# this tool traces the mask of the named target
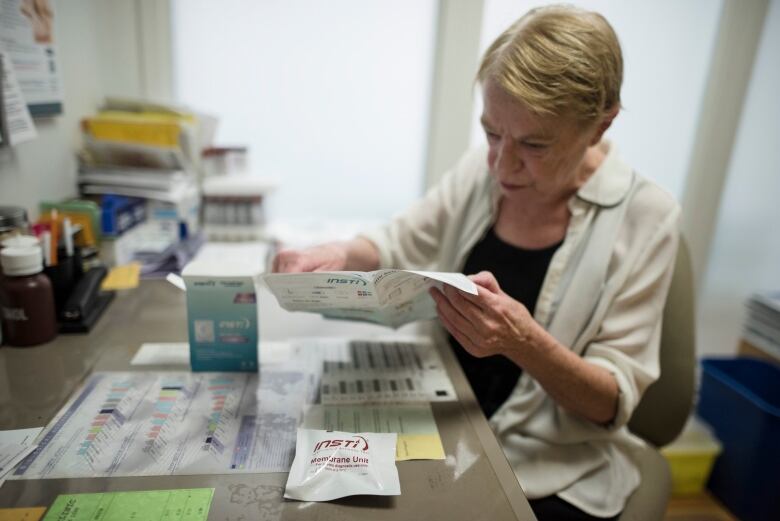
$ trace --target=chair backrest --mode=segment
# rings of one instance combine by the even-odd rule
[[[660,378],[647,389],[629,423],[629,430],[658,447],[668,444],[679,435],[691,411],[695,387],[695,319],[693,277],[689,250],[686,243],[681,238],[669,292],[664,309],[660,347]]]

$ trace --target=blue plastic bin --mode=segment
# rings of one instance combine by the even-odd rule
[[[750,358],[703,359],[698,415],[711,425],[723,446],[723,451],[715,463],[707,486],[731,511],[744,521],[780,521],[780,367],[770,363]]]

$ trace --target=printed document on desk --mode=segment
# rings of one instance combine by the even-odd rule
[[[8,479],[211,474],[288,471],[293,456],[296,430],[301,420],[305,403],[314,401],[318,390],[316,378],[300,369],[294,371],[283,368],[266,374],[168,372],[109,372],[93,374],[46,428],[35,450],[16,467]]]
[[[295,452],[296,432],[308,410],[319,403],[338,407],[334,411],[354,411],[354,404],[370,404],[374,411],[388,407],[386,418],[402,419],[409,426],[404,458],[429,457],[437,439],[429,417],[419,411],[420,402],[455,400],[456,395],[433,343],[417,339],[358,340],[331,338],[303,338],[284,343],[260,343],[260,373],[195,373],[184,371],[99,372],[92,374],[38,437],[37,448],[16,467],[9,479],[288,472]],[[394,413],[390,404],[401,402],[410,409]]]
[[[322,362],[320,401],[325,405],[426,402],[456,400],[456,394],[439,355],[431,341],[420,339],[399,340],[390,338],[379,340],[310,339],[299,343],[301,349],[328,348],[327,355]]]
[[[477,295],[477,286],[463,274],[404,270],[379,270],[370,272],[321,272],[265,275],[264,280],[281,306],[288,311],[302,311],[317,312],[328,318],[368,321],[396,328],[413,321],[436,318],[435,303],[428,293],[430,287],[440,288],[445,284],[471,294]]]
[[[208,515],[214,493],[214,488],[135,491],[69,494],[59,495],[49,509],[43,521],[100,521],[133,520],[156,521],[207,521]]]
[[[1,487],[8,473],[31,452],[36,448],[35,441],[37,437],[43,429],[41,428],[24,429],[5,431],[0,431],[0,485]]]
[[[420,459],[445,459],[445,454],[431,407],[428,402],[418,404],[386,404],[365,406],[347,405],[315,405],[308,410],[303,421],[303,428],[360,433],[361,432],[397,433],[396,461],[402,461]]]

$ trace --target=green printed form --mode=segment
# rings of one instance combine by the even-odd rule
[[[73,494],[59,495],[42,521],[206,521],[214,491],[213,487],[194,489],[166,490]]]

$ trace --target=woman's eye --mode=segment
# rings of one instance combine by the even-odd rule
[[[527,142],[526,143],[522,143],[527,147],[536,150],[540,150],[545,148],[548,146],[547,145],[543,143]]]
[[[490,141],[494,141],[500,139],[500,136],[497,134],[493,132],[487,131],[485,131],[487,139]]]

